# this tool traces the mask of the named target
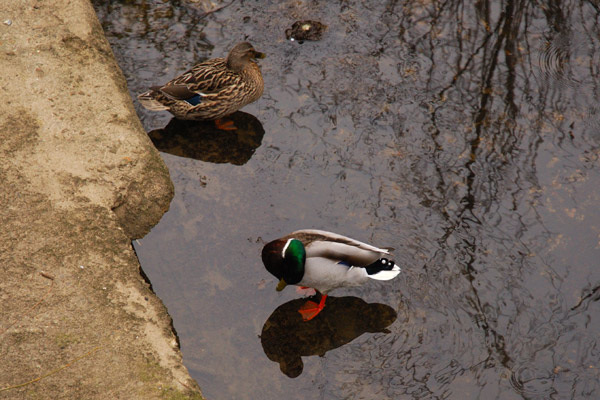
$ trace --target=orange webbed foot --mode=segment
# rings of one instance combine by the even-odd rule
[[[307,301],[298,311],[302,316],[303,321],[308,321],[314,318],[323,310],[325,306],[325,301],[328,295],[321,295],[321,299],[318,304],[312,301]]]

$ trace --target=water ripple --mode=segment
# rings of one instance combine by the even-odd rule
[[[555,83],[560,87],[576,87],[582,83],[574,77],[570,69],[571,60],[576,52],[578,45],[572,41],[569,35],[565,34],[560,34],[545,41],[539,55],[539,66],[541,70],[541,76],[546,81]]]
[[[510,378],[510,383],[517,392],[523,395],[524,398],[534,400],[544,400],[550,398],[550,396],[556,393],[553,387],[553,372],[539,369],[532,365],[523,365],[512,371]]]

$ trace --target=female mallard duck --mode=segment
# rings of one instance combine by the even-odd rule
[[[264,54],[255,50],[248,42],[242,42],[233,47],[227,57],[211,59],[196,65],[191,69],[162,86],[156,86],[138,96],[140,103],[146,108],[154,111],[167,110],[179,119],[198,120],[216,120],[217,127],[221,129],[235,129],[231,121],[227,124],[220,124],[219,119],[236,111],[244,106],[257,100],[263,94],[264,84],[260,68],[252,59],[265,58]]]
[[[289,284],[314,288],[321,294],[319,305],[309,300],[299,311],[305,321],[312,319],[324,308],[327,293],[335,288],[358,286],[371,279],[382,280],[390,280],[397,276],[401,270],[394,262],[381,256],[390,254],[389,249],[380,248],[337,234],[325,231],[312,230],[300,230],[266,244],[262,251],[262,259],[266,269],[280,281],[277,287],[278,292]]]

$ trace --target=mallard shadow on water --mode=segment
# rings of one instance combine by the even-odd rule
[[[269,317],[265,323],[260,336],[263,349],[268,358],[273,361],[279,363],[281,371],[290,378],[296,378],[303,372],[302,356],[323,355],[328,351],[337,348],[350,342],[364,333],[389,332],[386,328],[396,320],[397,314],[395,310],[387,305],[376,303],[367,303],[362,299],[350,296],[337,298],[329,296],[327,301],[327,305],[319,315],[310,321],[303,321],[298,309],[305,303],[306,299],[296,299],[279,306]]]
[[[224,118],[224,120],[233,122],[236,129],[232,130],[224,130],[218,129],[213,121],[191,121],[172,118],[164,128],[151,131],[147,134],[159,151],[178,156],[214,163],[229,163],[235,165],[242,165],[248,162],[256,150],[261,144],[265,131],[260,121],[254,115],[239,111]]]

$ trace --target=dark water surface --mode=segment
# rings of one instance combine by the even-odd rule
[[[93,1],[133,95],[172,78],[202,59],[225,55],[234,43],[247,39],[268,56],[261,62],[265,83],[265,96],[234,117],[240,129],[220,137],[208,128],[171,121],[169,113],[150,113],[136,104],[139,115],[169,167],[177,191],[170,210],[148,236],[134,244],[144,270],[174,318],[186,364],[210,399],[591,399],[600,397],[600,38],[600,8],[597,1],[238,1],[205,17],[198,3],[160,0]],[[395,255],[404,272],[392,282],[372,282],[361,288],[335,291],[320,324],[297,322],[292,301],[300,296],[291,287],[277,294],[275,280],[263,267],[259,255],[264,242],[299,228],[322,228],[395,249]],[[285,40],[285,30],[297,19],[316,19],[329,26],[321,41],[298,43]]]

